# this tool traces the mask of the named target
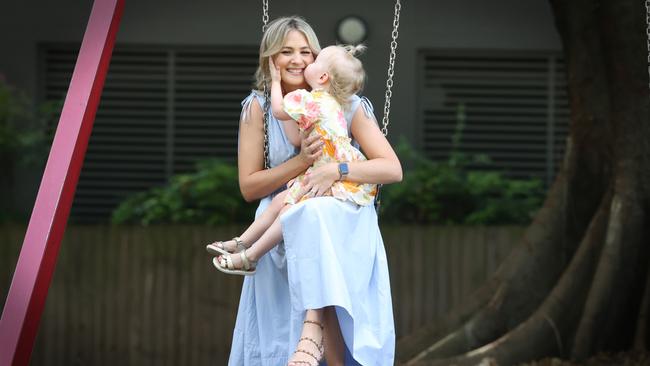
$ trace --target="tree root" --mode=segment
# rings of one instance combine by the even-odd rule
[[[427,365],[431,366],[454,365],[476,365],[484,359],[493,359],[499,364],[509,365],[551,355],[566,355],[571,347],[571,337],[589,290],[587,286],[594,274],[599,253],[604,245],[611,198],[611,194],[606,194],[597,212],[594,216],[577,252],[559,281],[539,308],[528,319],[500,338],[463,355],[450,358],[432,360],[421,357],[408,364],[411,365]]]
[[[453,310],[445,316],[435,320],[412,333],[399,339],[396,346],[396,354],[399,358],[397,363],[404,363],[414,358],[435,340],[452,331],[462,324],[469,320],[475,313],[486,305],[493,295],[499,283],[493,278],[486,282],[476,291],[470,296],[469,300],[464,302],[460,308]]]
[[[637,320],[634,341],[634,349],[637,351],[648,351],[648,324],[650,321],[648,314],[650,310],[650,258],[646,264],[646,277],[644,294]]]
[[[575,344],[571,354],[574,359],[583,360],[599,349],[608,348],[608,334],[617,334],[621,332],[609,332],[607,328],[619,328],[621,323],[631,323],[628,318],[632,314],[623,314],[632,307],[636,315],[639,301],[633,298],[636,291],[629,291],[632,283],[637,281],[638,268],[629,264],[636,263],[642,246],[640,242],[643,229],[643,218],[642,210],[634,193],[615,194],[612,204],[606,242],[603,252],[599,259],[596,275],[591,285],[586,305],[575,336]]]

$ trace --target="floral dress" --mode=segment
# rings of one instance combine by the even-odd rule
[[[347,128],[347,124],[341,105],[326,91],[319,89],[310,92],[303,89],[299,89],[286,95],[284,99],[284,109],[298,124],[300,130],[307,130],[313,126],[310,136],[318,134],[323,142],[323,153],[306,172],[288,182],[288,192],[285,202],[291,205],[314,196],[309,192],[303,195],[305,176],[309,174],[311,170],[332,162],[349,162],[366,160],[365,156],[356,148],[352,145]],[[363,206],[372,204],[377,193],[377,186],[373,184],[363,184],[346,181],[336,181],[328,191],[322,195],[331,196],[344,201],[350,201],[359,205]]]

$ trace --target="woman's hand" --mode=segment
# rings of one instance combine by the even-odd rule
[[[301,144],[301,148],[299,156],[306,166],[311,166],[316,159],[322,154],[322,148],[323,144],[318,134],[309,135],[310,130],[300,132]]]
[[[269,58],[269,70],[272,82],[275,82],[280,83],[281,81],[281,74],[279,69],[275,64],[271,55]]]
[[[338,165],[337,163],[329,163],[313,169],[306,174],[304,182],[304,190],[305,194],[311,197],[316,197],[324,195],[339,178]]]

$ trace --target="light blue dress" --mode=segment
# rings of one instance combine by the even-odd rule
[[[258,261],[256,275],[244,278],[229,361],[229,366],[284,366],[295,349],[301,333],[305,310],[335,305],[346,348],[346,365],[394,365],[395,336],[387,260],[373,205],[359,206],[330,197],[318,197],[296,204],[281,217],[284,242],[274,248]],[[280,122],[270,115],[269,126],[269,154],[271,166],[280,165],[298,152],[285,136]],[[355,112],[361,105],[368,114],[372,114],[372,107],[366,99],[355,96],[346,115],[349,124]],[[244,114],[254,97],[263,105],[263,97],[254,91],[242,103]],[[256,216],[265,210],[271,200],[271,195],[261,200]]]

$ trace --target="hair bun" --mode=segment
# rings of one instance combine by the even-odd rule
[[[359,44],[357,45],[344,45],[343,47],[347,52],[353,56],[356,56],[364,52],[367,48],[364,44]]]

